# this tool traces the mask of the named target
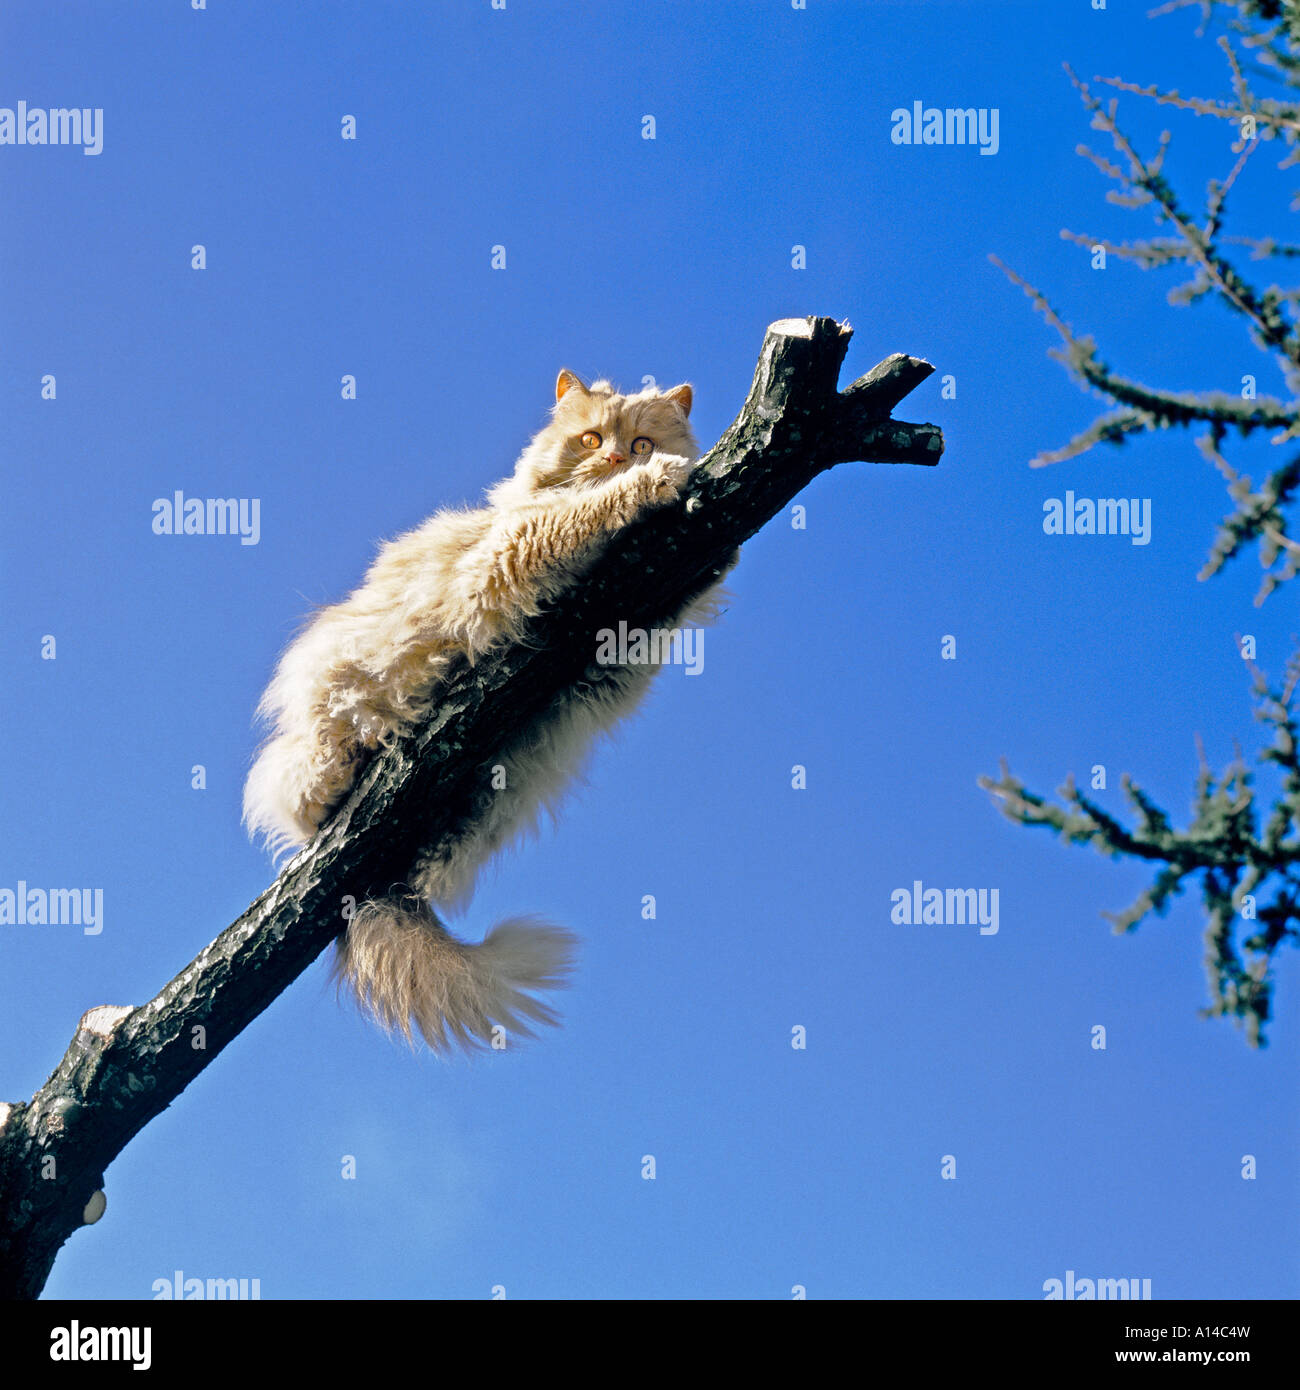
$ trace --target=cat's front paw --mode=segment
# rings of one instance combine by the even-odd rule
[[[646,500],[652,504],[664,504],[679,496],[693,471],[694,462],[681,456],[656,454],[644,465]]]

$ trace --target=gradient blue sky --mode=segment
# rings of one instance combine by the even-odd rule
[[[1045,354],[1055,337],[986,257],[994,251],[1039,285],[1120,371],[1168,386],[1283,389],[1226,311],[1168,309],[1166,280],[1115,263],[1098,273],[1060,227],[1122,239],[1153,224],[1104,202],[1105,182],[1073,149],[1094,134],[1061,66],[1226,95],[1225,64],[1189,13],[1154,21],[1129,3],[784,3],[428,3],[9,3],[0,12],[0,103],[104,108],[104,152],[0,146],[0,362],[6,756],[0,885],[102,886],[105,928],[0,927],[0,1097],[27,1098],[56,1063],[87,1006],[145,1001],[263,889],[272,869],[239,828],[240,784],[256,741],[250,717],[277,653],[307,608],[354,586],[379,541],[502,477],[549,407],[556,371],[695,384],[697,434],[711,444],[740,407],[767,323],[813,312],[853,322],[845,383],[894,350],[925,356],[939,369],[899,413],[943,424],[948,452],[937,470],[842,466],[806,490],[807,530],[778,517],[747,545],[699,678],[668,670],[644,713],[600,753],[560,823],[491,872],[460,927],[472,936],[507,912],[542,911],[580,932],[585,948],[562,1028],[522,1051],[448,1064],[402,1051],[334,1001],[321,960],[111,1166],[106,1217],[63,1249],[49,1295],[148,1298],[159,1277],[258,1277],[264,1297],[718,1297],[1037,1298],[1053,1276],[1147,1277],[1157,1298],[1296,1297],[1298,970],[1284,960],[1269,1050],[1253,1053],[1230,1023],[1202,1021],[1201,917],[1194,898],[1121,940],[1099,914],[1127,906],[1148,875],[1007,824],[975,783],[1003,757],[1039,791],[1105,763],[1115,810],[1125,769],[1179,816],[1192,795],[1197,734],[1217,766],[1258,739],[1234,633],[1254,633],[1264,669],[1280,672],[1296,629],[1290,590],[1256,610],[1253,555],[1207,585],[1195,580],[1227,498],[1187,437],[1171,434],[1041,471],[1025,466],[1099,410]],[[1152,498],[1153,541],[1044,536],[1042,502],[1065,493]],[[175,492],[261,499],[261,541],[155,536],[150,505]],[[890,111],[912,104],[999,108],[999,152],[891,144]],[[999,889],[1001,930],[892,924],[889,894],[913,883]],[[1219,124],[1178,117],[1168,170],[1190,202],[1232,160]],[[1261,152],[1233,203],[1237,232],[1281,232],[1289,184]],[[1146,148],[1169,118],[1130,97],[1120,112]]]

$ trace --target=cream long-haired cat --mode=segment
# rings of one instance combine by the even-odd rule
[[[416,529],[384,545],[359,588],[343,601],[318,611],[283,655],[257,711],[272,727],[245,783],[244,822],[278,851],[305,843],[344,799],[371,753],[412,729],[432,709],[452,668],[520,635],[526,622],[594,560],[605,540],[644,510],[675,499],[700,452],[687,419],[693,397],[690,385],[623,396],[604,380],[587,387],[571,372],[560,371],[552,417],[519,457],[513,475],[491,488],[485,508],[439,511]],[[491,1042],[494,1023],[529,1034],[526,1020],[555,1023],[555,1013],[532,993],[565,983],[577,940],[562,928],[525,918],[502,920],[479,945],[464,944],[449,933],[434,910],[460,906],[473,890],[478,872],[494,853],[530,826],[578,770],[591,741],[634,707],[658,668],[654,664],[594,669],[502,754],[508,784],[473,826],[410,869],[411,894],[364,903],[338,942],[337,970],[372,1018],[411,1039],[415,1028],[434,1050]],[[716,585],[679,615],[678,626],[705,621],[715,615],[722,592]]]

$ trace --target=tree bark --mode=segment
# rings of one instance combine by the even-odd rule
[[[748,398],[734,423],[698,464],[680,499],[634,522],[614,537],[590,570],[533,623],[525,642],[496,650],[451,678],[438,710],[423,728],[370,763],[344,805],[258,899],[150,1002],[132,1010],[94,1009],[85,1015],[60,1065],[30,1102],[0,1107],[0,1298],[34,1298],[41,1292],[62,1242],[99,1212],[91,1200],[103,1186],[105,1169],[135,1134],[160,1112],[345,929],[344,902],[382,895],[405,878],[419,854],[475,817],[490,788],[485,768],[591,665],[601,628],[664,626],[724,571],[734,550],[821,472],[842,461],[936,464],[944,446],[939,428],[890,420],[891,410],[934,369],[921,360],[894,354],[840,394],[836,382],[852,330],[827,318],[782,319],[767,331]]]

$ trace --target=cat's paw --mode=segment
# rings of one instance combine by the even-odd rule
[[[678,497],[686,484],[694,467],[694,462],[684,457],[665,454],[656,454],[645,464],[641,466],[644,470],[644,491],[647,502],[657,505],[667,503]]]

